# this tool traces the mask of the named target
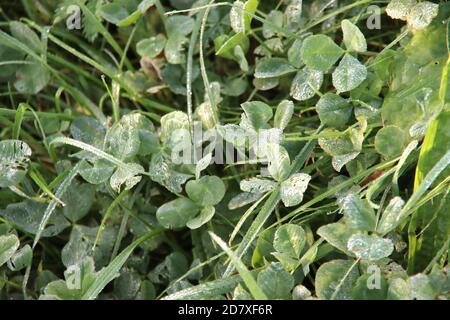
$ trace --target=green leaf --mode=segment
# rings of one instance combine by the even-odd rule
[[[163,34],[159,34],[156,36],[145,39],[142,40],[137,43],[136,48],[137,53],[142,57],[144,57],[153,58],[157,56],[162,52],[164,48],[166,43],[166,39],[164,35]]]
[[[376,151],[385,157],[389,159],[393,158],[401,154],[407,144],[407,134],[400,128],[396,126],[386,126],[378,131],[375,140],[375,147]]]
[[[398,278],[394,278],[389,281],[389,286],[387,295],[387,299],[390,300],[411,300],[411,294],[409,284],[404,279]]]
[[[280,58],[264,58],[259,61],[256,65],[255,70],[255,78],[259,78],[263,79],[270,78],[280,77],[285,75],[297,71],[287,60]]]
[[[161,119],[161,129],[160,138],[163,143],[168,142],[171,138],[174,132],[178,129],[184,129],[189,130],[189,122],[187,114],[183,112],[179,111],[175,111],[164,115]]]
[[[395,197],[391,199],[388,205],[384,211],[380,221],[377,226],[377,232],[380,234],[386,234],[395,229],[400,223],[400,214],[401,210],[405,203],[400,197]]]
[[[292,101],[286,100],[282,100],[277,107],[274,118],[274,126],[277,128],[284,130],[288,125],[294,113],[294,105]]]
[[[348,51],[363,52],[367,52],[367,43],[365,38],[363,34],[358,27],[349,20],[345,19],[341,21],[341,26],[343,33],[344,43]]]
[[[253,19],[253,18],[252,14],[256,14],[255,13],[259,4],[260,0],[247,0],[244,5],[243,18],[244,32],[248,33],[251,29],[251,23]]]
[[[349,239],[355,233],[351,229],[347,227],[344,223],[339,222],[330,224],[322,226],[318,229],[317,234],[326,240],[330,244],[345,253],[351,255],[347,248],[347,244]]]
[[[18,140],[2,140],[0,143],[0,188],[4,188],[14,186],[20,183],[24,178],[27,172],[29,159],[32,153],[31,149],[25,142]]]
[[[100,14],[105,20],[114,24],[120,27],[126,27],[131,25],[137,22],[141,17],[153,4],[153,0],[144,0],[139,3],[137,7],[132,7],[129,5],[114,2],[103,5],[100,9]]]
[[[341,56],[343,54],[343,50],[337,45],[334,42],[330,37],[323,35],[313,35],[306,38],[301,49],[301,56],[304,63],[311,69],[320,71],[325,72],[329,70]]]
[[[186,36],[190,34],[192,32],[194,25],[194,19],[191,17],[184,15],[176,15],[174,16],[170,16],[167,20],[167,29],[166,31],[168,35],[169,39],[176,35]]]
[[[9,263],[8,265],[12,271],[19,271],[31,265],[33,254],[32,250],[30,245],[27,244],[17,251],[14,254],[11,258]],[[0,264],[1,266],[1,262],[0,260]],[[0,242],[1,244],[1,239]]]
[[[141,175],[146,171],[140,164],[133,163],[129,163],[126,167],[118,167],[111,177],[110,180],[110,185],[115,191],[120,192],[122,185],[126,185],[125,186],[124,190],[128,190],[132,189],[135,185],[141,181],[142,177]]]
[[[232,28],[235,33],[244,32],[244,23],[243,14],[244,4],[242,1],[238,0],[239,1],[234,1],[229,15],[230,19],[230,23]]]
[[[362,230],[373,231],[375,227],[376,220],[374,211],[370,206],[367,201],[361,199],[357,196],[353,194],[348,194],[342,201],[342,209],[344,213],[346,224],[351,228],[357,230]]]
[[[349,251],[353,252],[358,258],[371,261],[375,261],[389,256],[393,251],[394,247],[392,241],[388,239],[384,239],[374,235],[369,236],[364,234],[356,234],[352,235],[348,241],[347,247]]]
[[[196,217],[192,219],[187,222],[186,226],[192,230],[200,228],[203,225],[210,221],[213,217],[215,213],[215,208],[212,206],[208,207],[205,207],[201,210],[199,215]]]
[[[20,92],[26,94],[36,94],[46,87],[50,80],[50,75],[47,68],[39,61],[30,56],[26,58],[27,64],[21,65],[18,69],[16,73],[17,80],[14,83],[14,87]]]
[[[165,56],[167,60],[170,64],[181,64],[185,63],[186,59],[186,57],[184,51],[184,45],[189,42],[188,41],[188,40],[184,35],[180,34],[177,34],[170,36],[166,44],[165,49]]]
[[[74,223],[80,220],[88,214],[94,201],[95,193],[95,189],[92,185],[84,183],[80,183],[73,181],[66,192],[61,199],[65,205],[62,209],[65,217]]]
[[[11,21],[9,24],[12,36],[34,51],[39,54],[44,53],[44,47],[39,38],[36,34],[31,28],[24,24],[20,22],[16,21]]]
[[[285,148],[279,144],[269,143],[267,147],[268,171],[275,180],[280,182],[285,180],[289,176],[290,164],[290,160],[289,155]]]
[[[44,213],[46,209],[46,205],[30,200],[25,200],[25,201],[8,205],[5,210],[0,211],[0,215],[3,217],[19,229],[34,235],[38,233],[40,223],[44,216]],[[60,209],[57,208],[55,213],[50,218],[45,228],[42,232],[42,237],[51,237],[60,233],[70,225],[68,221],[64,217]]]
[[[420,30],[426,28],[438,14],[439,8],[439,4],[433,3],[428,1],[424,1],[418,3],[412,8],[407,17],[408,24],[415,30]]]
[[[166,203],[159,207],[156,213],[157,221],[163,226],[168,229],[174,229],[184,227],[191,220],[196,216],[199,211],[199,207],[191,200],[187,198],[182,197]]]
[[[219,203],[223,198],[225,194],[226,189],[224,184],[220,178],[216,176],[204,176],[198,180],[193,180],[189,181],[186,185],[186,192],[191,200],[195,202],[198,205],[203,207],[208,206],[213,206]]]
[[[321,86],[323,82],[324,77],[323,72],[315,70],[309,69],[307,66],[297,73],[291,84],[290,94],[295,100],[302,101],[307,100],[315,96],[317,92],[319,92]]]
[[[276,251],[280,253],[285,254],[293,258],[299,258],[302,251],[305,245],[306,241],[306,236],[305,232],[301,226],[293,224],[285,224],[278,228],[276,231],[273,245]]]
[[[269,12],[269,13],[263,24],[263,30],[262,30],[264,38],[268,39],[271,38],[277,34],[278,32],[279,31],[272,27],[274,26],[274,25],[281,29],[283,26],[283,22],[284,18],[283,16],[283,12],[282,12],[278,10],[273,10]]]
[[[174,193],[182,193],[182,186],[192,175],[176,171],[175,167],[164,153],[158,153],[153,155],[150,163],[149,173],[152,180],[160,184],[166,188],[170,191]]]
[[[301,56],[301,49],[303,45],[303,40],[301,39],[296,39],[288,51],[288,60],[290,64],[296,68],[298,68],[302,67],[304,63],[303,62]]]
[[[340,96],[333,93],[327,93],[321,97],[316,106],[316,110],[318,114],[322,124],[328,126],[336,128],[343,128],[350,118],[352,114],[352,108],[348,101]]]
[[[351,292],[353,287],[359,276],[358,270],[355,264],[350,260],[332,260],[334,261],[327,262],[321,265],[317,271],[315,281],[316,293],[319,299],[327,300],[331,299],[344,300],[351,300]]]
[[[7,262],[14,254],[18,248],[20,244],[19,240],[16,235],[11,234],[11,235],[4,236],[0,236],[0,266],[1,266]]]
[[[281,199],[286,207],[290,207],[295,206],[301,203],[303,199],[304,192],[305,192],[311,179],[310,175],[303,173],[296,173],[281,183],[281,187],[280,191],[281,195]]]
[[[266,104],[262,102],[258,101],[254,101],[250,102],[246,102],[241,105],[246,115],[252,126],[256,131],[266,126],[267,122],[272,118],[273,114],[272,108]]]
[[[260,194],[265,193],[271,191],[275,188],[276,184],[274,181],[270,180],[257,178],[254,177],[249,179],[241,180],[240,184],[240,188],[242,191],[256,194]]]
[[[263,270],[259,273],[257,278],[257,282],[259,286],[267,297],[269,299],[286,299],[290,297],[291,291],[294,286],[294,279],[292,275],[287,271],[283,267],[280,263],[271,263]]]
[[[359,277],[352,291],[351,295],[354,300],[385,300],[387,295],[388,288],[388,284],[384,276],[380,276],[379,283],[379,287],[376,286],[369,288],[368,284],[371,280],[370,278],[376,275],[366,274]]]
[[[347,53],[340,62],[338,66],[334,71],[332,75],[332,79],[333,85],[336,88],[338,92],[345,92],[350,91],[356,88],[366,79],[367,75],[367,68],[357,59],[351,55]]]

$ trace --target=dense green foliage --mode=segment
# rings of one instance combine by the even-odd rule
[[[0,2],[0,299],[448,299],[450,290],[448,259],[450,240],[450,85],[450,5],[446,1],[258,0],[237,1],[191,0],[26,0]]]

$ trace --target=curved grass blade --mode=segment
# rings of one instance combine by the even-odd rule
[[[134,250],[141,244],[152,237],[163,232],[165,228],[156,228],[136,240],[121,252],[109,265],[98,272],[95,280],[89,288],[82,297],[82,300],[92,300],[96,298],[105,287],[108,283],[115,279],[118,275],[118,273],[129,257]]]
[[[267,300],[267,297],[258,285],[250,272],[247,268],[242,262],[220,237],[211,232],[209,232],[210,237],[220,246],[223,251],[225,251],[230,258],[232,263],[240,275],[253,297],[258,300]]]

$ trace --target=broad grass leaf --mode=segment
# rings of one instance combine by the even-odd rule
[[[350,118],[352,114],[353,109],[347,100],[334,93],[327,93],[321,97],[317,103],[316,110],[318,114],[322,124],[328,126],[336,128],[343,128]]]
[[[352,260],[332,260],[334,261],[327,262],[321,265],[317,271],[315,281],[316,294],[319,299],[326,300],[332,299],[341,300],[351,300],[351,292],[353,287],[359,276],[359,272],[358,269]]]
[[[128,246],[117,256],[113,259],[109,265],[101,270],[95,274],[95,279],[92,281],[88,281],[88,285],[81,286],[86,289],[80,298],[83,300],[91,300],[95,299],[106,286],[109,283],[117,277],[119,271],[128,259],[134,250],[145,241],[162,232],[162,229],[154,229],[136,240]],[[89,272],[86,274],[90,274]]]
[[[11,234],[11,235],[0,236],[0,266],[1,266],[7,262],[14,254],[18,248],[20,244],[19,240],[16,235]]]
[[[367,201],[360,199],[357,195],[349,194],[342,201],[342,208],[347,226],[351,228],[356,230],[360,230],[373,231],[375,227],[375,213],[368,203]]]
[[[25,142],[18,140],[4,140],[0,142],[0,187],[3,188],[14,186],[20,183],[25,177],[28,167],[29,159],[32,153],[31,149]]]
[[[306,234],[304,230],[301,226],[293,224],[285,224],[278,228],[275,233],[274,241],[273,245],[276,251],[280,253],[285,254],[293,258],[299,258],[302,251],[305,245],[306,241]]]
[[[203,207],[208,206],[213,206],[219,203],[223,199],[226,190],[225,185],[219,177],[215,176],[204,176],[197,180],[193,180],[189,181],[186,185],[186,192],[190,199],[198,205]]]
[[[280,58],[266,58],[261,60],[256,64],[255,71],[255,78],[259,78],[263,79],[270,78],[280,77],[285,75],[297,71],[287,60]]]
[[[304,63],[311,69],[320,71],[325,72],[329,70],[341,56],[343,54],[343,50],[337,45],[334,42],[331,38],[325,35],[312,35],[305,39],[303,44],[301,48],[301,56]]]
[[[286,207],[290,207],[295,206],[301,203],[303,199],[304,192],[305,192],[311,179],[310,175],[303,173],[294,174],[286,180],[281,183],[280,194],[281,192],[281,199]]]
[[[348,241],[347,246],[348,250],[354,253],[358,258],[371,261],[376,261],[381,259],[387,257],[393,253],[394,247],[393,242],[389,239],[384,239],[374,235],[356,234],[352,235]]]
[[[408,137],[406,133],[400,128],[396,126],[386,126],[378,131],[375,140],[375,148],[380,154],[389,159],[393,158],[401,154],[406,146]]]
[[[292,101],[286,100],[284,100],[278,104],[275,114],[274,119],[274,126],[277,128],[284,130],[288,125],[294,113],[294,105]]]
[[[299,71],[298,71],[295,77],[292,82],[290,91],[290,95],[296,100],[301,101],[307,100],[315,96],[317,92],[319,92],[320,88],[322,85],[324,76],[323,72],[315,70],[306,67]]]
[[[257,278],[257,282],[259,286],[267,297],[269,299],[285,299],[289,298],[292,290],[294,286],[294,279],[292,275],[287,271],[283,267],[280,263],[270,263],[266,268],[259,273]]]
[[[164,49],[167,40],[163,34],[158,34],[158,35],[145,39],[142,40],[137,43],[136,48],[137,53],[142,57],[154,58],[155,57],[159,55]]]
[[[347,92],[352,90],[356,88],[366,79],[367,75],[367,68],[357,59],[351,55],[347,53],[340,62],[338,66],[334,71],[332,75],[332,79],[333,85],[337,90],[339,92]]]
[[[341,27],[343,32],[343,36],[344,40],[343,41],[348,51],[363,52],[367,52],[367,43],[364,35],[358,27],[349,20],[345,19],[341,23]]]
[[[187,198],[182,197],[166,203],[159,207],[156,213],[157,220],[162,226],[168,229],[174,229],[183,227],[192,219],[196,216],[200,208],[191,200]]]
[[[267,297],[259,285],[255,280],[252,274],[245,265],[240,259],[227,245],[222,239],[210,231],[209,234],[213,241],[218,244],[221,249],[228,255],[230,259],[232,264],[233,264],[252,295],[256,300],[267,300]]]

